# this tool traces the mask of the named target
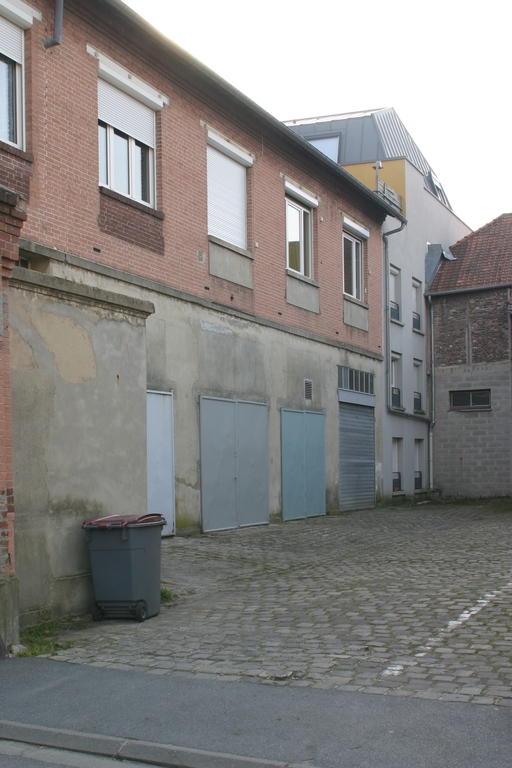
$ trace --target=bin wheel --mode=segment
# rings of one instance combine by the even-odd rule
[[[142,601],[137,603],[135,611],[135,616],[138,621],[141,622],[145,621],[147,617],[147,607],[146,602]]]
[[[103,612],[99,605],[96,603],[94,603],[91,610],[92,619],[96,622],[102,620],[103,616]]]

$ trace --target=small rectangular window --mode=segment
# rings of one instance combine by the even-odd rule
[[[415,466],[414,485],[415,490],[423,490],[423,476],[424,454],[424,439],[415,439],[414,442]]]
[[[450,406],[452,410],[490,410],[491,406],[491,389],[485,390],[476,390],[454,391],[450,392]]]
[[[390,266],[389,284],[390,314],[391,320],[397,321],[401,321],[401,287],[400,270],[394,266]]]
[[[423,364],[421,360],[415,359],[413,361],[415,380],[416,389],[413,394],[414,400],[414,411],[424,412],[424,407],[422,394],[423,392]]]
[[[403,451],[403,438],[392,438],[392,468],[393,472],[392,477],[392,490],[394,494],[402,491],[402,473]]]
[[[400,353],[391,352],[391,403],[393,408],[402,408],[402,357]]]
[[[306,379],[304,381],[304,399],[310,401],[312,401],[313,397],[313,384],[312,380]]]
[[[374,374],[368,372],[355,369],[344,366],[338,366],[338,388],[351,391],[361,392],[365,394],[374,395]]]
[[[412,283],[412,300],[413,304],[412,321],[413,329],[417,331],[422,330],[422,307],[423,301],[422,290],[422,286],[421,282],[413,278]]]

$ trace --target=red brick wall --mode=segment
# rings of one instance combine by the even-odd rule
[[[54,2],[39,0],[44,19],[26,32],[27,68],[27,148],[35,158],[25,237],[155,280],[225,305],[380,353],[382,341],[382,251],[380,214],[356,193],[308,158],[301,155],[248,113],[192,79],[184,85],[188,67],[165,65],[157,44],[146,41],[142,32],[132,39],[129,26],[110,19],[107,6],[94,2],[84,4],[71,0],[65,4],[63,45],[46,51],[40,43],[51,30]],[[171,100],[157,115],[157,207],[166,217],[162,220],[101,195],[98,186],[97,110],[97,60],[85,51],[88,42],[150,83]],[[197,257],[198,250],[208,254],[207,223],[206,122],[256,155],[254,165],[249,172],[248,248],[255,253],[253,292],[209,275],[207,257],[202,264]],[[281,173],[302,184],[321,199],[315,215],[315,278],[320,284],[320,315],[286,304],[284,183]],[[370,332],[344,325],[341,247],[343,212],[371,231],[366,257],[366,300],[370,306]],[[94,17],[96,8],[101,8],[104,16]]]
[[[26,217],[25,213],[16,208],[19,199],[17,194],[0,186],[0,247],[2,294],[2,325],[0,333],[0,572],[14,575],[15,570],[14,549],[14,507],[12,469],[10,374],[9,340],[8,335],[8,284],[15,262],[18,258],[18,241],[21,228]]]
[[[509,335],[508,288],[485,291],[434,298],[434,322],[435,362],[437,366],[465,365],[505,361],[510,358]]]

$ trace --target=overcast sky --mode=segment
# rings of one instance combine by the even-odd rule
[[[512,132],[511,8],[505,0],[476,3],[472,0],[430,0],[425,4],[410,0],[358,0],[331,2],[268,0],[246,3],[235,0],[185,2],[181,0],[124,0],[162,32],[280,120],[325,115],[393,106],[441,181],[456,214],[471,227],[476,229],[505,212],[511,212],[512,160],[507,154]]]

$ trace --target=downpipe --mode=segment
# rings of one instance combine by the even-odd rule
[[[54,21],[54,37],[43,40],[43,47],[46,49],[62,44],[63,18],[63,12],[64,0],[55,0]]]

